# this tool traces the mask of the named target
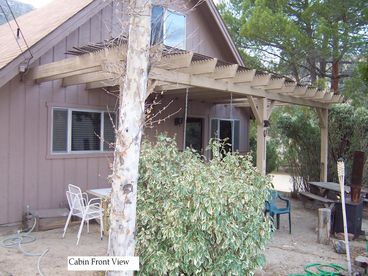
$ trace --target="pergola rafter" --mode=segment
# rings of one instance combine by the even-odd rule
[[[231,103],[237,106],[249,106],[252,110],[257,122],[257,160],[257,165],[261,171],[265,172],[265,132],[266,126],[265,122],[269,119],[273,106],[281,104],[290,104],[308,106],[317,109],[321,122],[322,136],[321,143],[327,142],[326,124],[329,105],[343,101],[343,97],[332,92],[319,90],[311,86],[300,85],[291,79],[265,72],[261,72],[234,64],[227,63],[214,58],[201,55],[191,52],[165,47],[161,54],[151,65],[149,79],[156,81],[155,91],[167,91],[171,94],[183,93],[183,88],[190,88],[197,89],[196,97],[210,97],[214,103],[229,103],[229,95],[234,96]],[[94,89],[119,85],[118,77],[124,73],[127,44],[121,43],[107,47],[99,46],[73,50],[72,54],[77,54],[78,56],[36,67],[31,70],[29,76],[38,82],[43,82],[62,78],[62,86],[86,84],[86,89]],[[322,145],[321,162],[324,166],[322,171],[326,171],[327,161],[326,146]],[[325,180],[325,173],[321,173],[321,179]]]

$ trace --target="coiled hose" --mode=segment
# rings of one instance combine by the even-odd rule
[[[306,274],[290,274],[287,276],[336,276],[341,275],[342,271],[343,272],[347,270],[345,269],[339,265],[335,264],[328,264],[312,263],[314,264],[309,264],[304,267],[304,272],[305,270]],[[314,273],[312,270],[314,267]]]
[[[30,230],[24,233],[20,230],[18,230],[16,234],[12,235],[5,239],[0,241],[0,246],[4,247],[5,248],[19,248],[20,251],[26,256],[39,256],[37,264],[37,268],[40,275],[45,276],[44,275],[41,270],[40,265],[41,260],[49,250],[49,249],[44,250],[42,253],[29,252],[25,251],[22,247],[22,245],[31,243],[36,241],[35,237],[30,235],[30,234],[34,229],[36,225],[36,219],[34,216],[34,221],[33,225]]]

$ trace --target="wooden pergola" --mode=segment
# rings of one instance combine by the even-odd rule
[[[232,64],[188,51],[164,48],[155,54],[151,66],[149,76],[152,91],[164,91],[173,95],[183,93],[183,88],[189,88],[193,97],[200,99],[210,99],[218,103],[229,103],[230,94],[234,106],[250,106],[257,122],[257,167],[264,175],[266,166],[266,136],[267,124],[273,108],[276,104],[289,104],[307,106],[316,109],[319,116],[321,132],[321,166],[320,177],[321,181],[327,181],[328,131],[328,110],[331,104],[342,102],[343,98],[329,91],[321,91],[314,87],[301,85],[286,77],[250,69],[236,64]],[[121,41],[107,45],[102,43],[76,48],[68,53],[76,56],[36,67],[29,72],[29,77],[40,82],[62,79],[62,86],[85,84],[87,90],[115,86],[123,79],[118,77],[123,75],[126,61],[127,43]]]

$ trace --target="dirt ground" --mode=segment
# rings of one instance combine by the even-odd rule
[[[281,216],[280,229],[275,231],[274,235],[265,252],[266,259],[266,263],[262,270],[259,270],[255,275],[286,275],[290,274],[303,273],[305,264],[318,263],[328,264],[332,263],[347,267],[346,259],[346,255],[342,255],[334,252],[332,241],[330,245],[324,245],[317,243],[317,235],[318,211],[310,206],[304,207],[300,201],[296,200],[292,200],[292,234],[290,235],[288,231],[288,224],[287,215]],[[364,235],[358,240],[350,242],[350,250],[353,257],[365,251],[365,244]],[[362,229],[368,231],[368,221],[363,219]],[[362,271],[355,267],[355,270]]]
[[[258,271],[255,275],[287,275],[291,273],[303,273],[303,268],[305,264],[318,262],[327,263],[334,263],[346,266],[345,255],[340,255],[334,252],[332,245],[322,245],[317,243],[317,235],[316,231],[317,221],[317,210],[306,209],[302,206],[301,202],[292,200],[292,234],[288,234],[288,227],[287,216],[281,217],[280,229],[274,232],[274,235],[265,252],[266,258],[266,263],[263,269]],[[75,246],[78,226],[74,226],[68,229],[65,239],[61,239],[62,229],[58,229],[49,231],[32,233],[37,239],[35,243],[24,245],[24,250],[34,252],[43,252],[47,247],[49,251],[41,261],[41,267],[44,275],[98,275],[93,273],[83,272],[67,272],[67,256],[74,255],[80,256],[97,255],[105,255],[107,248],[107,238],[99,240],[99,226],[96,224],[90,226],[90,233],[83,232],[79,246]],[[19,275],[38,275],[37,264],[38,257],[25,256],[16,249],[7,249],[0,247],[0,276]],[[364,250],[365,246],[365,240],[351,242],[352,251]],[[5,238],[10,234],[15,232],[14,228],[0,227],[0,240]],[[368,222],[364,220],[364,226]],[[367,231],[368,227],[363,226]]]

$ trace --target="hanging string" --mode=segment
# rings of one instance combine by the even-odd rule
[[[183,150],[185,150],[186,144],[186,134],[187,120],[188,104],[188,100],[189,88],[186,88],[185,104],[184,117],[184,121],[183,138]]]
[[[230,95],[231,99],[230,97],[230,118],[232,121],[233,117],[233,95],[231,91]]]

